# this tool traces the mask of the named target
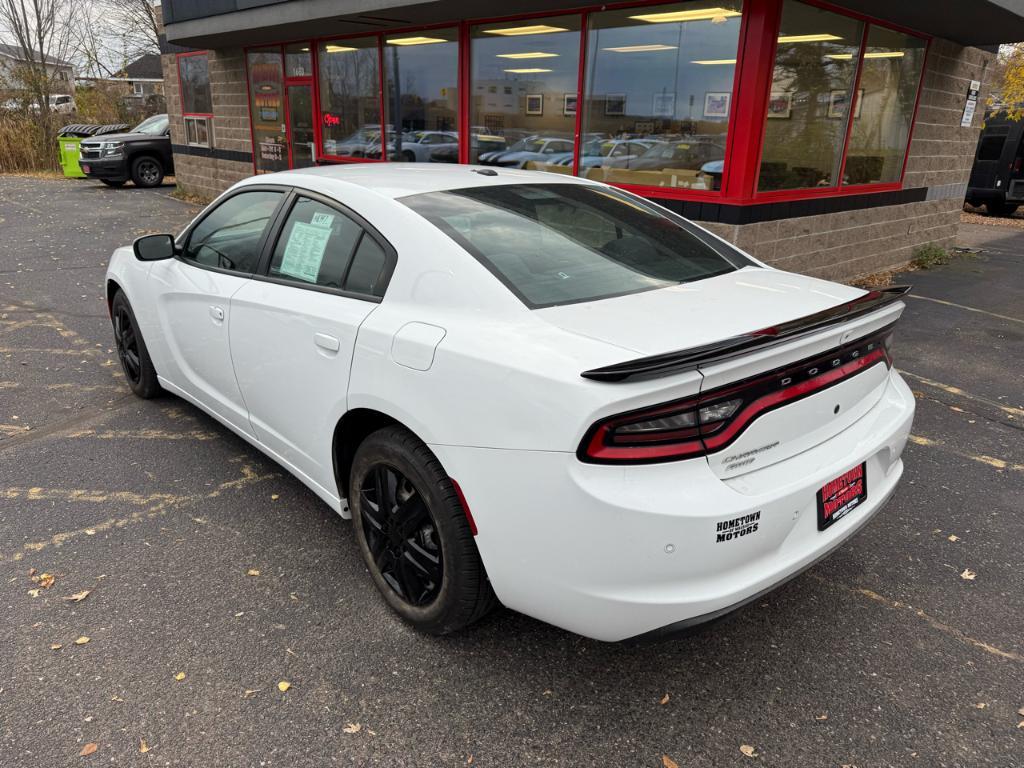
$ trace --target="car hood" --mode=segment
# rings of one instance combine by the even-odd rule
[[[612,298],[534,310],[538,317],[568,332],[603,341],[645,356],[700,346],[805,316],[840,304],[863,294],[863,290],[797,274],[759,267],[747,267],[737,271],[694,282]]]
[[[118,141],[151,140],[163,138],[169,141],[169,137],[135,132],[118,133],[104,134],[97,136],[92,136],[83,140],[83,143]]]

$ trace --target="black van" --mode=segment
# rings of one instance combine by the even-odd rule
[[[1008,120],[1005,111],[986,113],[984,127],[978,141],[975,158],[967,189],[966,202],[975,207],[984,204],[989,214],[1000,216],[1008,216],[1015,212],[1019,205],[1024,205],[1024,151],[1021,144],[1024,137],[1024,120]]]

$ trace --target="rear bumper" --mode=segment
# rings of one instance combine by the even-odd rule
[[[704,458],[651,465],[609,466],[582,464],[573,454],[432,446],[449,473],[460,482],[479,530],[477,544],[497,596],[506,606],[563,628],[598,640],[615,641],[682,630],[717,618],[790,579],[845,542],[888,502],[902,473],[901,454],[910,431],[914,410],[913,394],[896,373],[890,372],[880,399],[859,420],[829,440],[773,465],[726,480],[719,479]],[[817,529],[816,492],[823,484],[863,461],[867,466],[867,501],[823,532]],[[719,539],[718,525],[750,515],[752,529],[742,536]]]

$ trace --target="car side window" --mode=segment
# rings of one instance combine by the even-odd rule
[[[354,251],[363,233],[361,226],[338,210],[310,198],[299,197],[290,211],[276,243],[269,270],[270,276],[295,280],[310,284],[341,289]]]
[[[221,203],[204,217],[190,233],[182,257],[199,265],[221,268],[247,274],[253,273],[257,268],[260,254],[259,247],[264,232],[283,195],[281,191],[255,190],[234,195]]]
[[[345,290],[380,297],[384,295],[384,286],[383,281],[387,259],[386,253],[380,245],[368,235],[364,235],[359,243],[345,282]]]

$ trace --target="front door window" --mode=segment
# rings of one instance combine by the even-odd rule
[[[291,168],[312,167],[315,163],[312,91],[311,85],[291,85],[287,87],[289,116],[289,139],[291,154]]]

